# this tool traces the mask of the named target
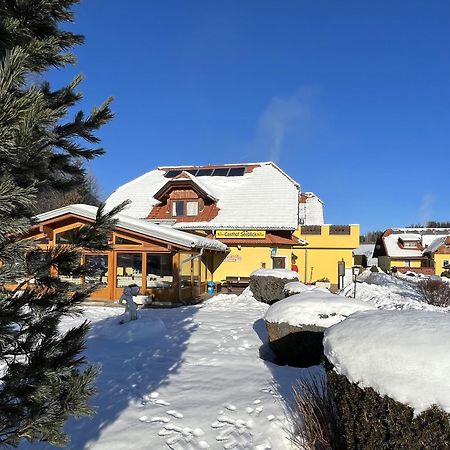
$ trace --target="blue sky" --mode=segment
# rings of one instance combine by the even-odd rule
[[[67,82],[74,74],[82,72],[86,77],[81,89],[85,93],[84,110],[97,105],[110,95],[115,97],[113,107],[117,117],[100,132],[107,154],[91,164],[105,197],[122,184],[159,165],[236,163],[273,160],[301,184],[303,190],[315,192],[325,203],[325,218],[328,223],[360,223],[363,232],[433,219],[450,220],[449,144],[450,140],[450,1],[409,1],[233,0],[224,1],[196,0],[160,0],[125,2],[117,0],[85,0],[76,9],[77,19],[73,29],[85,35],[86,44],[76,49],[78,65],[49,75],[55,85]]]

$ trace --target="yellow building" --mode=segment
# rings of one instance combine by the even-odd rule
[[[301,268],[299,275],[301,280],[306,283],[312,283],[318,280],[327,279],[336,286],[338,282],[338,262],[345,261],[345,268],[351,268],[353,263],[353,250],[359,246],[360,229],[359,225],[354,224],[350,225],[327,225],[301,226],[294,234],[299,238],[307,242],[308,244],[294,251],[298,257],[298,267]]]
[[[352,266],[352,250],[359,245],[359,225],[323,225],[323,204],[317,196],[309,192],[301,192],[299,184],[272,162],[248,164],[235,164],[216,166],[191,166],[161,167],[149,172],[117,189],[107,200],[107,207],[113,207],[126,199],[132,200],[124,213],[138,219],[215,239],[227,245],[227,255],[215,253],[210,271],[211,281],[247,284],[251,273],[260,268],[285,268],[298,270],[301,280],[310,283],[326,278],[333,284],[337,284],[338,261],[344,261],[347,267]]]

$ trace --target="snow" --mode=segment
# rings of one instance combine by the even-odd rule
[[[380,309],[396,310],[409,309],[436,311],[450,311],[450,308],[442,308],[425,303],[418,284],[423,278],[419,277],[411,277],[400,274],[393,276],[380,272],[375,274],[368,269],[358,276],[358,282],[356,286],[356,299],[362,300],[374,305]],[[352,284],[344,288],[343,295],[349,297],[353,297],[354,289],[354,285]]]
[[[131,217],[123,213],[119,213],[115,217],[117,220],[117,226],[128,230],[137,232],[152,237],[162,239],[166,241],[195,248],[201,248],[218,251],[227,251],[227,246],[219,241],[198,236],[168,227],[150,223],[144,220]],[[38,223],[67,214],[73,214],[93,220],[95,220],[97,212],[97,207],[83,204],[73,204],[43,213],[34,217],[33,222]]]
[[[181,222],[174,226],[179,229],[217,229],[221,228],[256,229],[296,229],[298,225],[298,184],[272,162],[258,163],[258,166],[253,171],[238,177],[229,177],[211,176],[197,177],[191,176],[191,179],[197,180],[218,200],[217,205],[219,209],[218,216],[207,222]],[[152,197],[170,180],[164,177],[166,170],[156,169],[118,188],[106,201],[106,207],[110,209],[128,198],[133,202],[126,208],[126,214],[136,218],[146,218],[154,205],[159,202]]]
[[[272,323],[287,323],[293,326],[312,325],[320,327],[329,327],[343,320],[350,315],[357,312],[375,308],[375,307],[363,301],[351,299],[347,298],[317,289],[313,289],[287,298],[275,303],[269,307],[265,315],[265,320]]]
[[[293,279],[298,280],[298,273],[294,271],[287,269],[259,269],[255,271],[249,276],[272,277],[273,277],[285,279]]]
[[[362,387],[371,387],[382,396],[387,395],[395,400],[412,407],[417,414],[436,404],[450,414],[450,384],[447,377],[450,372],[450,355],[448,349],[450,338],[450,315],[436,312],[411,311],[366,311],[350,317],[325,331],[324,346],[325,355],[334,366],[337,373],[344,375],[352,382]]]
[[[222,449],[286,450],[291,448],[287,430],[288,424],[281,400],[291,398],[293,386],[297,380],[310,376],[310,370],[278,366],[260,358],[260,347],[268,342],[267,332],[262,318],[267,308],[266,304],[257,301],[247,292],[241,295],[219,295],[200,305],[167,309],[146,309],[138,311],[139,320],[118,326],[118,317],[124,309],[108,307],[85,307],[83,318],[66,318],[62,328],[67,329],[88,319],[91,323],[85,354],[89,361],[102,367],[97,380],[97,393],[90,402],[98,409],[94,417],[68,421],[66,428],[72,438],[68,449],[112,450],[173,449],[179,450]],[[24,443],[19,449],[49,449],[54,447],[41,443],[34,446]]]
[[[299,281],[292,281],[294,282],[289,282],[285,284],[284,289],[283,288],[284,293],[289,295],[296,294],[303,292],[309,289],[311,289],[311,287],[306,285],[303,283]]]
[[[401,248],[398,242],[399,238],[402,238],[402,234],[392,234],[383,238],[387,253],[391,258],[399,257],[400,258],[404,257],[413,258],[418,258],[422,257],[422,251],[416,248]]]

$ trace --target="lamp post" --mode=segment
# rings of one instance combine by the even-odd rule
[[[353,266],[352,269],[352,273],[354,285],[354,298],[356,298],[356,288],[357,276],[359,275],[360,271],[360,267],[358,266]]]

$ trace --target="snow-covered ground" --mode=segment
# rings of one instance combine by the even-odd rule
[[[309,376],[311,370],[277,366],[259,358],[260,348],[267,338],[263,317],[268,305],[258,302],[245,293],[238,297],[234,295],[218,295],[201,305],[171,309],[149,309],[139,311],[140,320],[122,325],[118,325],[118,316],[123,310],[118,308],[86,307],[84,317],[64,321],[64,329],[72,326],[85,318],[91,321],[92,327],[88,337],[86,355],[91,362],[101,365],[102,370],[97,380],[98,393],[91,401],[98,411],[93,418],[70,420],[66,428],[71,437],[70,449],[104,449],[108,450],[157,449],[195,450],[200,449],[267,449],[282,450],[290,447],[281,397],[290,398],[292,386],[301,378]],[[23,444],[21,448],[51,448],[38,443],[35,447]]]
[[[396,277],[380,272],[373,273],[367,270],[358,277],[358,281],[356,285],[356,299],[362,300],[370,303],[381,309],[397,310],[414,309],[433,311],[448,311],[450,308],[446,308],[438,307],[425,303],[419,288],[418,283],[422,278],[400,275]],[[353,283],[345,288],[343,294],[348,297],[353,297],[354,287]]]
[[[269,305],[256,301],[248,292],[240,295],[218,295],[201,305],[170,309],[149,309],[139,311],[139,321],[118,325],[118,316],[124,311],[120,308],[86,307],[83,317],[65,320],[62,328],[67,329],[86,319],[91,321],[92,328],[88,335],[86,355],[90,361],[101,366],[101,372],[97,379],[97,395],[91,400],[97,411],[95,417],[69,421],[66,428],[71,437],[70,449],[120,450],[127,449],[175,450],[228,449],[282,450],[291,448],[283,401],[291,398],[292,388],[298,381],[323,370],[317,367],[310,369],[281,367],[260,358],[260,351],[267,352],[267,334],[263,318]],[[412,309],[448,312],[450,308],[439,308],[424,303],[416,280],[401,277],[397,278],[381,273],[365,273],[357,285],[357,299],[367,302],[381,309]],[[48,449],[53,447],[40,443],[35,445],[21,444],[20,449]],[[353,284],[343,291],[344,296],[353,297]]]

